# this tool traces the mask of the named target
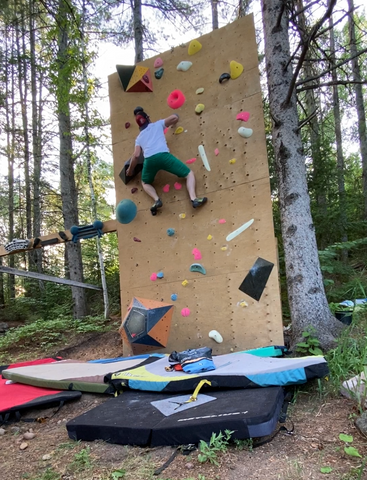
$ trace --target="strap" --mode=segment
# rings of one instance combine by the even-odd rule
[[[209,384],[207,385],[211,386],[211,382],[207,380],[201,380],[195,389],[194,392],[189,399],[185,402],[183,403],[189,403],[197,400],[197,397],[200,391],[204,384]]]
[[[177,447],[176,449],[166,462],[160,467],[154,471],[153,475],[156,476],[161,474],[173,461],[177,455],[180,449],[180,447]]]

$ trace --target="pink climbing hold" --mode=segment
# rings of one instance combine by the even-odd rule
[[[225,219],[221,219],[217,222],[220,224],[225,224],[226,222],[226,220]]]
[[[157,279],[158,278],[156,273],[152,273],[150,277],[151,282],[152,281],[156,281]]]
[[[189,308],[186,307],[181,310],[181,315],[184,317],[188,317],[190,314],[191,313]]]
[[[200,260],[202,257],[200,250],[199,250],[196,248],[195,247],[192,251],[193,256],[194,254],[194,259],[196,260]]]
[[[167,184],[162,188],[164,189],[162,189],[164,193],[168,193],[170,189],[170,185],[168,184]]]
[[[154,62],[154,68],[158,68],[162,67],[163,63],[163,61],[159,56]]]
[[[245,122],[247,122],[248,121],[250,117],[250,113],[248,112],[239,112],[241,113],[237,114],[236,118],[237,120],[241,120]]]
[[[196,158],[192,158],[188,160],[184,163],[188,164],[191,164],[195,162],[196,160]]]
[[[214,152],[217,157],[219,154],[219,150],[217,147]]]
[[[164,129],[164,134],[166,134],[169,129],[169,127],[168,127]]]
[[[181,107],[185,102],[185,97],[181,90],[173,90],[175,91],[171,92],[167,99],[168,106],[173,109],[177,109]]]
[[[174,187],[176,190],[180,190],[182,188],[182,184],[178,183],[180,182],[176,182],[174,183]]]

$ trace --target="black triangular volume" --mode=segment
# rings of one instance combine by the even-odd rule
[[[258,301],[259,301],[263,292],[269,277],[274,266],[274,264],[266,260],[259,257],[246,276],[239,288],[244,293]]]

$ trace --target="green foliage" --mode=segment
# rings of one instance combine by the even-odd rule
[[[310,326],[302,333],[303,341],[296,344],[296,350],[298,353],[310,355],[323,355],[322,351],[319,347],[321,342],[317,339],[316,334],[317,333],[314,327]]]
[[[253,439],[251,438],[247,439],[234,439],[234,443],[237,450],[247,450],[250,452],[254,451],[253,450]]]
[[[51,468],[47,468],[45,472],[40,476],[33,477],[29,480],[61,480],[62,476],[54,470]]]
[[[200,463],[204,463],[208,462],[213,464],[219,466],[217,454],[220,453],[225,453],[227,450],[229,442],[234,431],[225,430],[224,435],[221,431],[218,434],[212,433],[209,444],[202,440],[200,441],[199,448],[200,452],[198,456],[198,460]]]
[[[325,467],[321,467],[320,470],[320,472],[324,474],[328,474],[332,472],[334,470],[330,467],[326,466]]]
[[[86,447],[79,452],[74,455],[74,458],[72,462],[69,467],[72,471],[77,472],[78,472],[82,471],[91,467],[92,465],[90,454],[90,447]]]
[[[111,479],[114,480],[119,480],[125,478],[126,472],[126,470],[122,469],[118,469],[111,473]]]

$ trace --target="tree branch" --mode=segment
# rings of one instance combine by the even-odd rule
[[[296,89],[297,93],[299,93],[303,91],[315,89],[321,87],[331,86],[336,85],[341,85],[360,84],[367,84],[367,80],[363,81],[357,81],[345,80],[347,81],[340,80],[336,80],[338,81],[334,81],[326,82],[321,84],[313,85],[306,86],[299,88]]]

